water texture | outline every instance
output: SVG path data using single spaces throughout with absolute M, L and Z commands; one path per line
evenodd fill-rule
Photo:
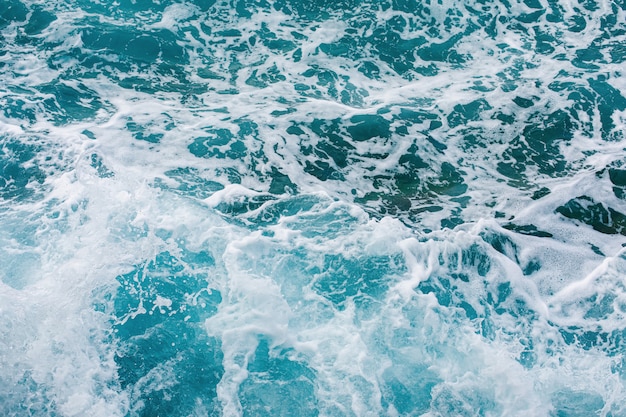
M 444 0 L 115 0 L 0 0 L 0 415 L 9 416 L 155 417 L 160 416 L 626 416 L 626 3 L 622 0 L 504 0 L 491 2 Z

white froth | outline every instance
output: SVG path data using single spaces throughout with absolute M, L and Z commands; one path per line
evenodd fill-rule
M 540 97 L 534 105 L 545 111 L 571 107 L 572 100 L 546 87 L 556 79 L 580 83 L 580 70 L 571 63 L 576 51 L 601 34 L 601 16 L 612 12 L 610 1 L 599 1 L 600 8 L 587 17 L 583 34 L 560 33 L 562 43 L 553 54 L 541 55 L 527 48 L 528 37 L 497 22 L 498 40 L 487 38 L 480 29 L 459 41 L 457 52 L 473 56 L 463 65 L 441 62 L 438 74 L 428 77 L 412 73 L 410 80 L 394 73 L 388 63 L 377 61 L 384 79 L 369 79 L 347 58 L 326 56 L 319 45 L 339 41 L 351 23 L 333 17 L 316 27 L 300 24 L 295 16 L 263 11 L 241 22 L 233 14 L 200 16 L 195 7 L 179 4 L 168 6 L 163 13 L 143 17 L 145 30 L 198 31 L 197 38 L 188 33 L 181 43 L 194 49 L 188 81 L 211 84 L 184 103 L 182 92 L 145 93 L 121 87 L 103 75 L 65 82 L 94 90 L 105 105 L 91 119 L 60 126 L 41 113 L 33 123 L 0 115 L 0 133 L 5 137 L 42 145 L 40 160 L 50 157 L 43 201 L 22 204 L 6 212 L 0 236 L 6 261 L 0 277 L 0 380 L 13 387 L 26 376 L 55 401 L 62 416 L 121 416 L 138 407 L 116 383 L 115 345 L 107 338 L 111 317 L 93 308 L 119 284 L 114 278 L 166 250 L 180 254 L 179 237 L 196 251 L 210 246 L 217 259 L 216 273 L 205 279 L 224 297 L 217 314 L 206 320 L 204 329 L 222 343 L 224 374 L 216 390 L 224 415 L 241 415 L 240 388 L 261 336 L 270 340 L 270 349 L 287 348 L 313 371 L 321 414 L 401 415 L 382 395 L 388 377 L 410 384 L 421 378 L 433 378 L 429 416 L 442 415 L 433 409 L 451 401 L 472 403 L 472 395 L 492 402 L 498 415 L 550 415 L 553 398 L 563 392 L 600 395 L 606 404 L 601 413 L 619 415 L 626 400 L 623 373 L 611 372 L 622 351 L 612 358 L 601 344 L 586 348 L 565 342 L 558 329 L 576 328 L 607 333 L 624 331 L 625 308 L 623 235 L 604 235 L 555 213 L 556 208 L 583 194 L 624 213 L 624 201 L 616 197 L 608 180 L 601 183 L 595 174 L 623 157 L 623 143 L 603 141 L 599 116 L 581 112 L 581 121 L 592 125 L 591 136 L 578 133 L 561 151 L 570 166 L 582 168 L 559 178 L 532 172 L 533 184 L 512 185 L 496 168 L 508 145 L 504 139 L 519 136 L 535 108 L 520 109 L 509 102 L 514 95 Z M 441 231 L 441 223 L 459 203 L 441 195 L 442 212 L 422 212 L 409 226 L 389 216 L 377 220 L 351 202 L 352 188 L 357 196 L 390 191 L 389 183 L 374 188 L 371 178 L 390 174 L 414 142 L 425 147 L 425 123 L 413 125 L 407 135 L 361 142 L 351 141 L 350 162 L 341 172 L 345 180 L 321 180 L 303 171 L 302 147 L 319 144 L 319 138 L 307 126 L 315 119 L 348 121 L 355 115 L 372 115 L 406 105 L 439 116 L 445 127 L 431 135 L 448 147 L 442 155 L 431 156 L 432 176 L 444 161 L 465 170 L 470 207 L 462 210 L 464 225 Z M 84 46 L 76 26 L 85 14 L 66 11 L 39 38 L 56 46 L 38 56 L 31 50 L 13 50 L 0 60 L 10 68 L 11 77 L 0 81 L 0 98 L 10 97 L 6 85 L 30 89 L 57 79 L 58 74 L 81 66 L 67 55 L 55 60 L 58 71 L 46 63 L 55 53 Z M 315 287 L 323 273 L 326 255 L 363 263 L 369 257 L 393 258 L 383 294 L 366 313 L 350 295 L 340 309 Z M 243 226 L 217 210 L 268 196 L 269 183 L 261 177 L 277 166 L 298 188 L 297 194 L 317 201 L 306 211 L 278 215 L 267 227 Z M 276 53 L 259 43 L 244 54 L 233 53 L 234 38 L 217 45 L 218 31 L 235 28 L 248 38 L 265 25 L 280 38 L 294 41 L 303 53 L 299 63 L 288 53 Z M 344 104 L 321 85 L 316 85 L 317 97 L 294 94 L 295 83 L 315 85 L 315 80 L 302 74 L 314 65 L 335 70 L 339 88 L 348 81 L 369 94 L 360 105 Z M 217 128 L 227 129 L 245 144 L 246 155 L 240 159 L 199 158 L 189 153 L 189 144 Z M 470 320 L 459 306 L 443 306 L 434 293 L 422 294 L 419 286 L 467 269 L 471 274 L 462 294 L 479 316 Z M 512 126 L 481 118 L 450 129 L 445 115 L 479 98 L 494 108 L 520 117 Z M 207 197 L 188 197 L 174 190 L 179 182 L 166 173 L 177 168 L 193 168 L 199 177 L 225 186 Z M 486 304 L 487 293 L 508 282 L 513 295 L 529 310 L 527 318 L 495 313 Z M 163 364 L 139 381 L 134 390 L 158 391 L 175 383 L 171 364 Z M 267 71 L 275 65 L 287 79 L 259 88 L 245 82 L 254 71 Z M 463 253 L 472 248 L 489 259 L 493 268 L 483 277 L 463 263 Z M 464 134 L 470 128 L 495 140 L 485 148 L 463 149 Z M 509 222 L 534 226 L 553 235 L 549 238 L 522 235 L 500 227 Z M 503 95 L 503 76 L 520 62 L 532 64 L 519 69 L 517 92 Z M 295 196 L 278 195 L 236 219 L 249 219 Z M 517 249 L 502 254 L 482 238 L 491 232 L 509 240 Z M 432 5 L 431 16 L 442 25 L 448 10 L 464 7 L 460 2 L 448 1 Z M 607 65 L 608 84 L 623 92 L 626 81 L 618 64 Z M 136 139 L 126 126 L 132 120 L 142 132 L 162 135 L 158 145 Z M 239 136 L 241 119 L 257 124 L 258 135 Z M 151 301 L 153 309 L 168 310 L 174 301 L 158 294 Z M 205 65 L 224 79 L 207 81 L 196 74 Z M 626 111 L 613 113 L 616 133 L 625 129 Z M 567 18 L 578 14 L 578 3 L 561 1 Z M 380 23 L 402 14 L 389 10 L 374 13 Z M 535 201 L 530 197 L 537 186 L 547 187 L 551 193 Z M 94 154 L 112 174 L 104 177 L 92 164 Z M 121 322 L 148 312 L 141 302 Z M 240 183 L 230 183 L 224 172 L 231 168 L 241 176 Z M 527 350 L 537 357 L 526 367 L 519 358 Z M 285 133 L 296 122 L 306 133 L 298 136 Z M 243 65 L 233 80 L 228 66 L 235 61 Z M 603 311 L 593 310 L 592 298 L 607 301 Z M 544 16 L 537 25 L 543 30 L 556 33 Z M 520 2 L 512 2 L 515 14 L 531 10 Z M 542 268 L 526 275 L 523 269 L 534 261 Z M 11 25 L 2 31 L 11 42 L 17 27 Z M 292 116 L 273 116 L 272 111 L 294 109 Z M 473 89 L 477 80 L 493 89 L 484 92 Z M 481 324 L 493 324 L 493 334 L 481 334 Z M 367 153 L 390 155 L 380 161 L 362 156 Z M 199 22 L 211 24 L 213 34 L 202 32 Z M 38 103 L 43 99 L 29 90 L 29 102 Z M 157 236 L 160 229 L 172 233 L 171 239 Z M 254 161 L 253 152 L 261 152 L 266 160 Z M 405 37 L 427 34 L 421 27 Z M 489 221 L 497 210 L 507 217 Z M 302 33 L 307 39 L 298 41 L 291 31 Z M 219 93 L 237 87 L 237 95 Z M 157 178 L 168 186 L 162 189 L 155 186 Z M 1 399 L 11 393 L 0 387 Z

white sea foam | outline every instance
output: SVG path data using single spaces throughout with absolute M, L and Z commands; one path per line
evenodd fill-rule
M 154 293 L 120 317 L 113 317 L 110 297 L 120 285 L 116 277 L 150 261 L 165 250 L 181 258 L 184 251 L 209 250 L 217 263 L 212 271 L 195 266 L 205 275 L 207 289 L 220 292 L 222 299 L 216 314 L 204 320 L 206 334 L 219 339 L 224 371 L 216 391 L 223 415 L 242 415 L 242 388 L 261 337 L 269 340 L 271 356 L 282 355 L 312 371 L 320 415 L 403 415 L 402 402 L 389 393 L 394 385 L 405 387 L 422 415 L 462 415 L 484 410 L 487 415 L 550 415 L 559 404 L 577 398 L 601 398 L 600 415 L 624 414 L 623 344 L 617 345 L 625 313 L 623 234 L 605 235 L 554 211 L 582 194 L 621 212 L 626 211 L 607 178 L 598 179 L 597 173 L 623 158 L 623 143 L 603 141 L 600 116 L 577 110 L 581 122 L 592 127 L 558 148 L 572 171 L 552 177 L 529 165 L 527 178 L 516 183 L 497 170 L 511 138 L 522 135 L 525 123 L 536 112 L 571 108 L 574 100 L 547 87 L 554 80 L 579 83 L 582 70 L 571 63 L 575 53 L 601 34 L 601 17 L 612 11 L 609 1 L 603 1 L 585 17 L 587 26 L 581 34 L 561 33 L 554 53 L 540 55 L 527 46 L 531 38 L 497 20 L 498 39 L 491 39 L 478 30 L 459 41 L 457 53 L 470 56 L 465 63 L 438 62 L 438 73 L 428 77 L 412 72 L 404 78 L 380 59 L 381 80 L 359 73 L 357 62 L 319 52 L 322 44 L 340 41 L 351 22 L 332 16 L 314 28 L 284 13 L 262 11 L 243 21 L 222 5 L 203 16 L 194 7 L 178 4 L 136 17 L 144 30 L 188 31 L 181 42 L 191 57 L 187 81 L 205 85 L 206 90 L 186 96 L 184 91 L 143 92 L 119 86 L 114 77 L 137 75 L 162 79 L 151 65 L 122 74 L 83 76 L 80 62 L 62 52 L 85 46 L 80 35 L 86 14 L 67 11 L 56 13 L 58 21 L 37 36 L 51 49 L 14 48 L 0 60 L 10 68 L 1 82 L 1 99 L 21 97 L 36 110 L 34 121 L 0 114 L 1 138 L 40 147 L 30 164 L 40 166 L 47 176 L 42 184 L 32 181 L 31 188 L 45 195 L 27 202 L 2 203 L 0 297 L 0 400 L 17 394 L 39 414 L 121 416 L 142 410 L 132 399 L 175 387 L 174 360 L 156 366 L 131 387 L 120 387 L 112 322 L 122 325 L 141 315 L 173 310 L 176 300 Z M 326 141 L 310 127 L 315 120 L 349 122 L 354 115 L 397 115 L 401 106 L 435 115 L 445 127 L 428 133 L 448 148 L 437 154 L 426 141 L 429 119 L 407 127 L 407 134 L 359 142 L 340 131 L 349 146 L 346 167 L 336 167 L 343 177 L 323 180 L 303 169 L 322 157 L 301 151 Z M 354 196 L 393 192 L 392 182 L 374 185 L 374 177 L 391 175 L 414 142 L 428 165 L 419 179 L 437 178 L 443 161 L 461 169 L 470 199 L 465 208 L 451 196 L 414 198 L 413 206 L 438 205 L 441 211 L 422 211 L 413 219 L 371 216 L 380 205 L 354 204 Z M 78 72 L 63 85 L 94 91 L 103 105 L 92 117 L 66 124 L 54 122 L 42 103 L 49 95 L 32 90 L 71 70 Z M 196 157 L 188 148 L 198 138 L 211 136 L 216 129 L 227 129 L 247 150 L 241 158 Z M 303 50 L 300 60 L 259 43 L 240 54 L 235 47 L 264 27 Z M 337 93 L 305 72 L 314 66 L 335 71 L 333 85 L 341 91 L 349 83 L 367 92 L 360 104 L 342 102 Z M 480 98 L 492 106 L 485 116 L 451 128 L 447 115 Z M 186 194 L 173 170 L 190 169 L 196 182 L 212 181 L 223 188 L 197 195 Z M 341 281 L 352 265 L 362 275 L 380 270 L 380 290 Z M 297 191 L 269 196 L 272 167 L 287 175 Z M 260 87 L 245 83 L 251 75 L 267 73 L 274 65 L 286 78 Z M 626 87 L 619 64 L 606 64 L 607 83 L 620 92 Z M 459 1 L 434 5 L 431 14 L 441 28 L 450 9 L 464 9 Z M 553 237 L 529 236 L 501 228 L 508 223 L 533 226 Z M 444 230 L 440 223 L 458 209 L 464 224 Z M 395 15 L 416 20 L 410 13 L 375 11 L 377 22 L 385 22 Z M 517 95 L 537 98 L 531 108 L 522 109 L 510 101 Z M 579 15 L 577 3 L 559 2 L 567 19 Z M 401 34 L 405 40 L 421 35 L 433 41 L 424 28 L 407 29 Z M 615 133 L 623 129 L 626 116 L 623 110 L 612 113 Z M 489 261 L 488 271 L 478 272 L 480 261 L 466 259 L 471 251 Z M 498 111 L 518 117 L 507 126 L 491 116 Z M 141 133 L 158 135 L 159 143 L 137 139 L 132 123 Z M 466 145 L 470 130 L 486 139 L 486 144 Z M 18 24 L 2 29 L 6 42 L 14 42 Z M 128 25 L 130 17 L 98 18 L 106 23 Z M 536 24 L 541 30 L 557 34 L 543 15 Z M 520 2 L 512 2 L 513 14 L 532 11 Z M 551 192 L 535 201 L 530 196 L 541 186 Z M 507 78 L 518 83 L 516 92 L 504 93 Z M 205 66 L 217 75 L 209 81 L 198 74 Z M 426 285 L 441 286 L 444 279 L 451 286 L 426 293 Z M 311 87 L 305 95 L 293 91 L 297 83 Z M 256 132 L 245 131 L 242 120 L 256 124 Z M 219 31 L 237 29 L 242 35 L 222 36 Z M 206 147 L 228 152 L 232 143 Z M 301 126 L 302 134 L 286 133 L 292 125 Z M 100 51 L 103 57 L 118 60 L 113 51 Z M 243 66 L 234 75 L 229 67 L 235 62 Z M 299 209 L 284 209 L 280 204 L 304 205 Z M 510 284 L 509 298 L 497 293 Z M 450 277 L 468 273 L 467 282 Z M 296 109 L 285 117 L 271 113 Z M 18 94 L 5 86 L 27 89 Z M 469 23 L 463 16 L 458 32 Z M 235 87 L 238 94 L 220 94 Z M 389 155 L 373 160 L 368 154 Z M 164 85 L 174 76 L 162 75 Z M 360 35 L 372 36 L 372 27 Z

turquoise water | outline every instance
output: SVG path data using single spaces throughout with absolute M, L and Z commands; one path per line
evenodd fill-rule
M 210 1 L 0 0 L 0 415 L 23 416 L 626 416 L 626 5 L 623 1 L 559 0 L 454 1 L 376 0 L 353 1 L 252 0 Z

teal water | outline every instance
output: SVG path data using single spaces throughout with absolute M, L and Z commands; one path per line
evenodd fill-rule
M 0 414 L 4 416 L 129 416 L 626 416 L 626 5 L 623 1 L 561 0 L 453 1 L 376 0 L 306 1 L 0 0 Z

